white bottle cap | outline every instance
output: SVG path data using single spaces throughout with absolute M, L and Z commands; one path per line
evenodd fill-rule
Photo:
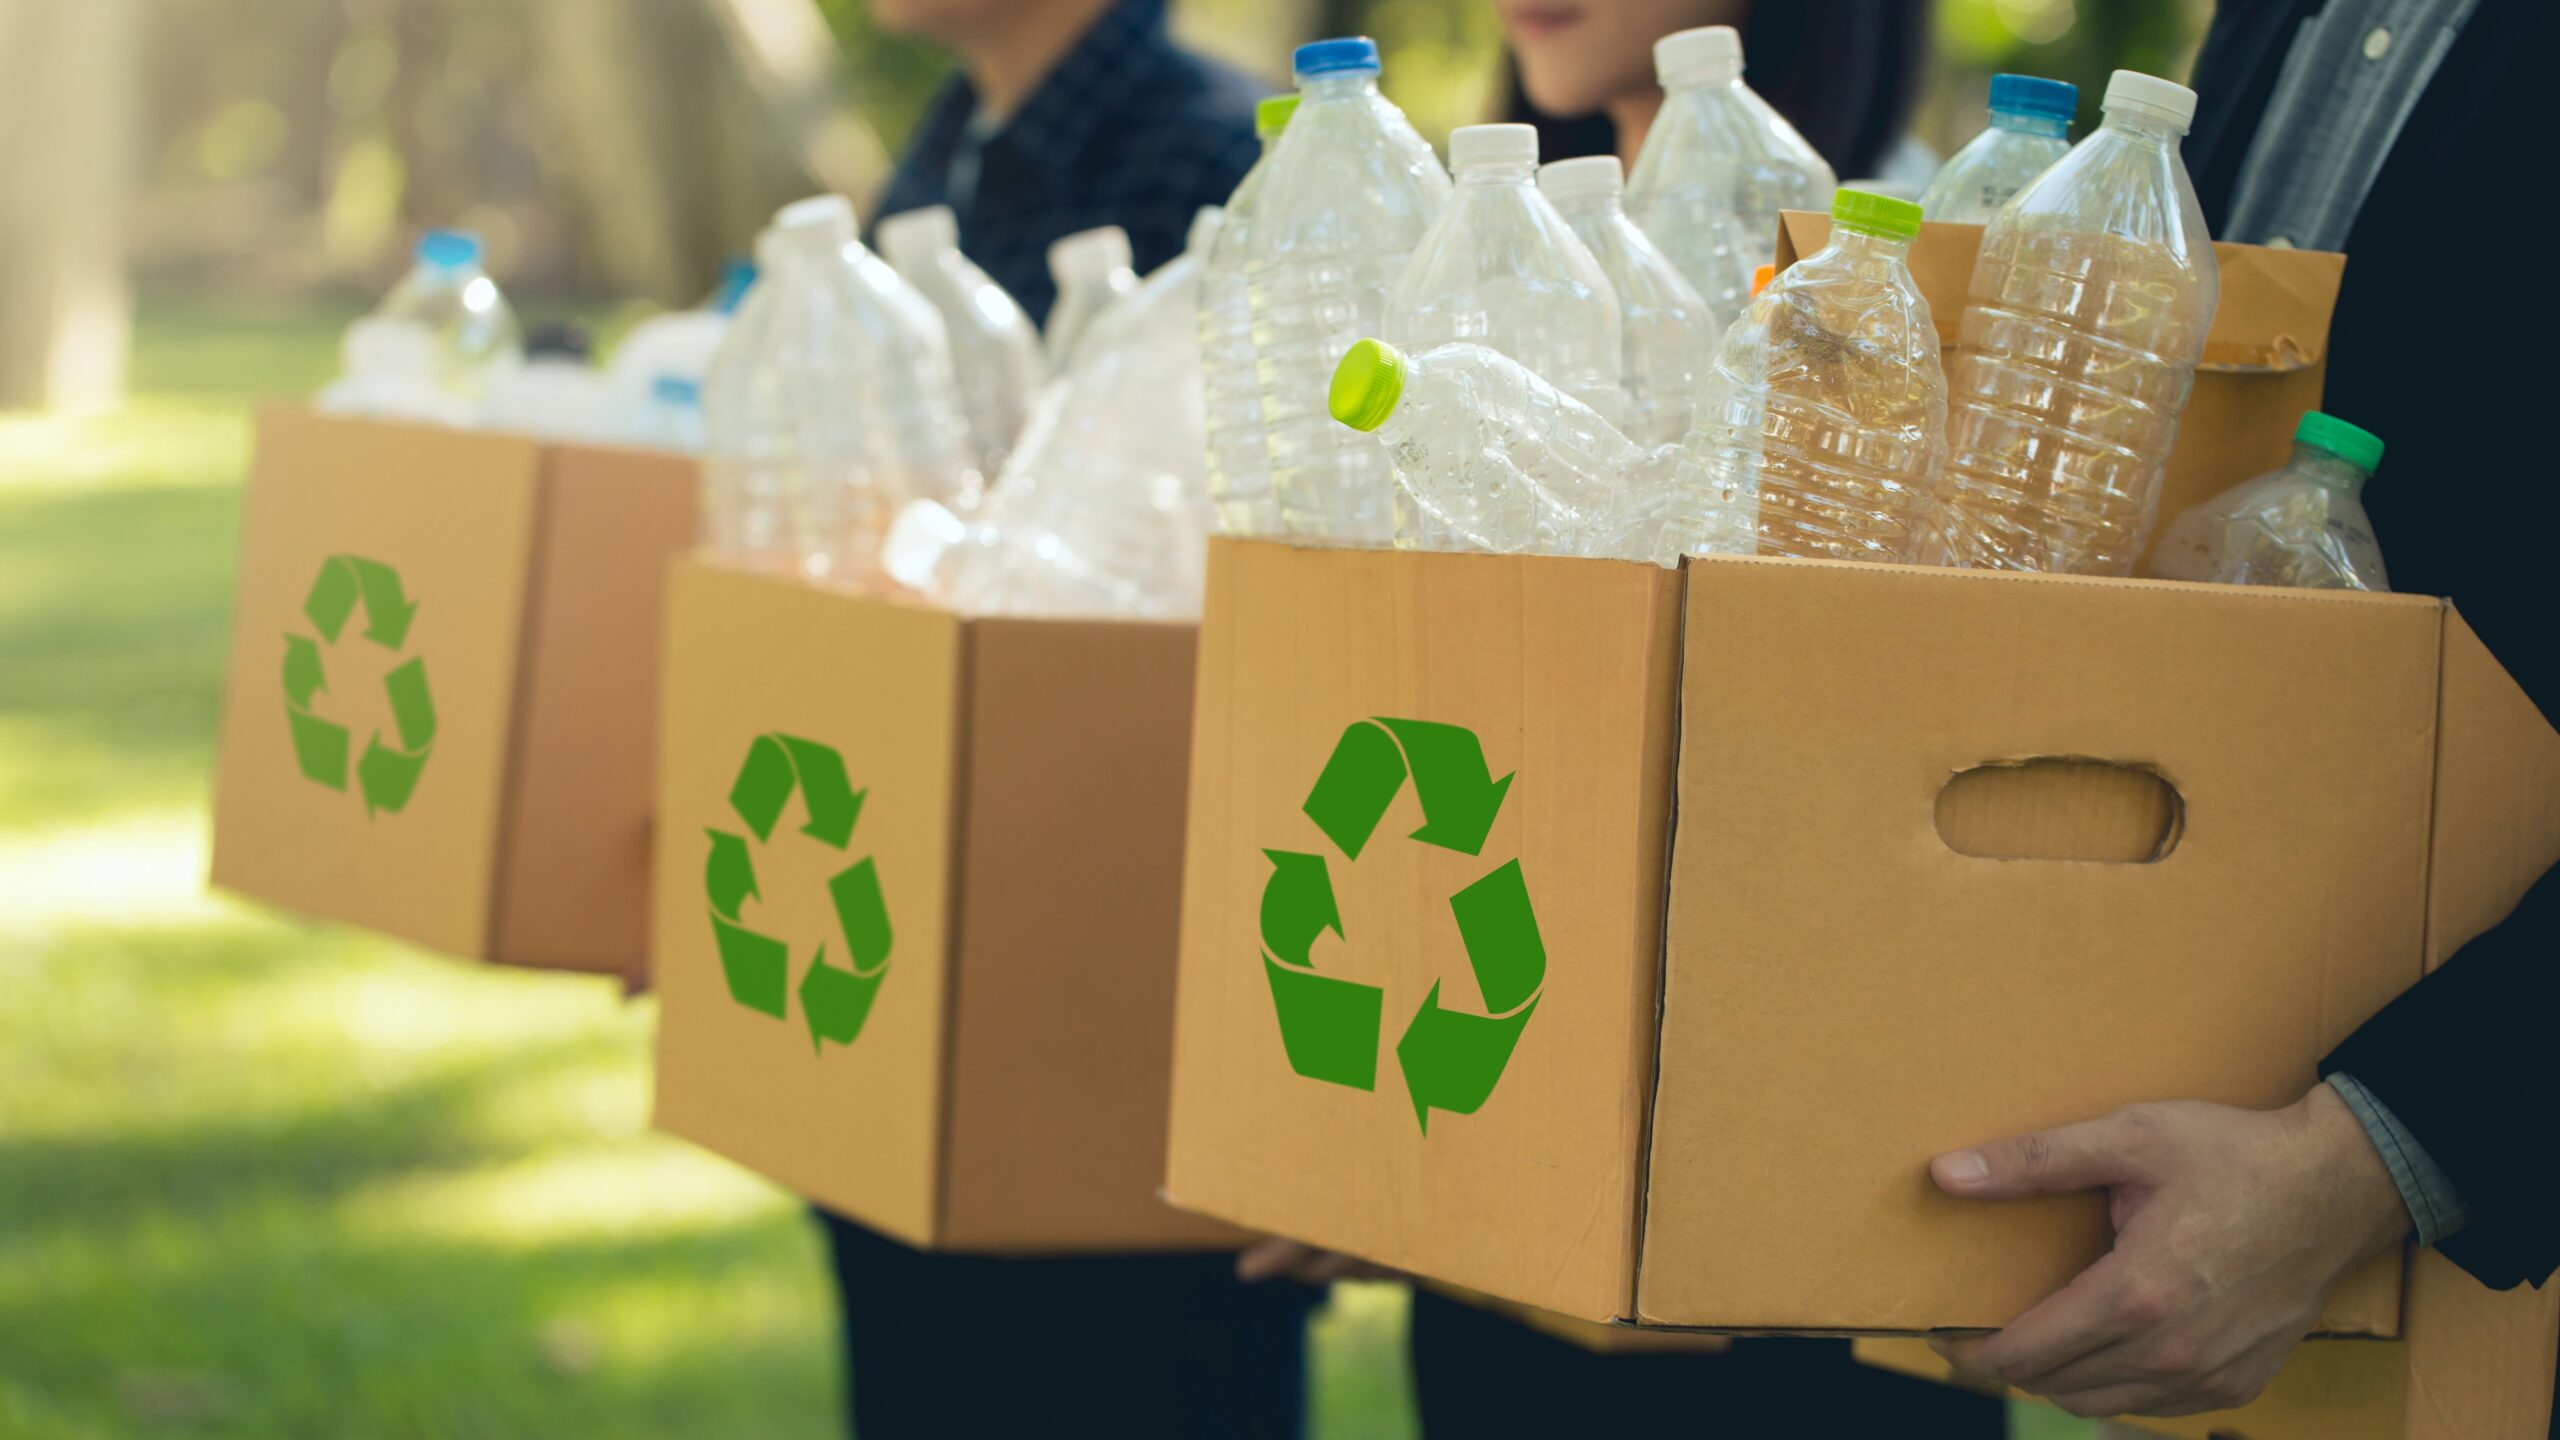
M 1061 286 L 1074 282 L 1100 279 L 1116 270 L 1132 267 L 1132 253 L 1127 233 L 1118 226 L 1104 226 L 1070 234 L 1052 243 L 1047 252 L 1047 261 L 1053 276 Z
M 1665 88 L 1729 80 L 1741 73 L 1743 58 L 1738 31 L 1732 26 L 1710 26 L 1679 31 L 1658 40 L 1653 48 L 1658 79 Z
M 1598 155 L 1556 161 L 1543 166 L 1538 173 L 1538 188 L 1553 202 L 1560 206 L 1576 202 L 1619 194 L 1624 186 L 1622 164 L 1615 155 Z
M 1484 166 L 1535 166 L 1538 156 L 1538 139 L 1534 127 L 1524 124 L 1503 123 L 1470 125 L 1456 128 L 1449 134 L 1448 147 L 1451 171 L 1456 172 Z
M 897 269 L 913 269 L 930 262 L 935 257 L 958 246 L 956 216 L 949 206 L 933 205 L 908 211 L 880 219 L 875 232 L 880 251 Z
M 2182 127 L 2192 122 L 2198 96 L 2190 88 L 2161 78 L 2121 68 L 2113 72 L 2103 98 L 2102 109 L 2110 112 L 2122 106 L 2130 106 L 2163 115 Z
M 967 536 L 967 525 L 943 505 L 930 499 L 919 498 L 902 506 L 885 532 L 879 553 L 883 569 L 901 585 L 927 595 L 933 591 L 935 572 L 945 554 Z
M 849 200 L 841 195 L 827 194 L 805 198 L 785 206 L 776 214 L 773 229 L 785 232 L 816 232 L 831 238 L 852 239 L 857 228 L 854 208 Z

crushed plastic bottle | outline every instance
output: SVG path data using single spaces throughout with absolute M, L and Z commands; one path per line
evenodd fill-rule
M 948 206 L 928 206 L 883 219 L 875 229 L 882 256 L 941 314 L 952 347 L 954 367 L 978 474 L 989 483 L 998 475 L 1026 420 L 1045 373 L 1039 338 L 1022 309 L 1003 288 L 959 250 L 955 213 Z
M 441 383 L 436 337 L 420 322 L 371 315 L 353 322 L 342 339 L 342 373 L 315 396 L 315 408 L 327 413 L 458 426 L 469 425 L 475 416 L 471 401 L 445 388 Z
M 1553 162 L 1540 168 L 1537 184 L 1593 255 L 1616 297 L 1622 346 L 1620 371 L 1625 407 L 1620 426 L 1628 438 L 1646 449 L 1681 442 L 1690 427 L 1697 385 L 1713 346 L 1732 317 L 1718 316 L 1622 207 L 1622 166 L 1615 156 L 1591 156 Z
M 1922 212 L 1908 201 L 1845 189 L 1834 196 L 1831 243 L 1777 275 L 1729 331 L 1701 389 L 1696 425 L 1686 445 L 1654 553 L 1665 564 L 1684 553 L 1764 554 L 1878 561 L 1909 561 L 1927 545 L 1932 487 L 1946 450 L 1946 390 L 1932 316 L 1906 261 Z
M 2070 151 L 2068 130 L 2077 108 L 2077 87 L 2067 82 L 2006 73 L 1993 76 L 1989 89 L 1990 125 L 1945 162 L 1920 198 L 1921 207 L 1931 220 L 1986 224 L 2000 208 Z
M 606 368 L 623 437 L 633 444 L 698 454 L 704 445 L 700 390 L 711 363 L 756 275 L 752 261 L 742 256 L 727 261 L 718 287 L 701 307 L 655 315 L 634 328 L 614 351 Z
M 1571 555 L 1626 555 L 1626 484 L 1645 454 L 1601 415 L 1498 351 L 1461 341 L 1413 355 L 1371 338 L 1348 350 L 1328 389 L 1328 410 L 1343 426 L 1374 434 L 1389 457 L 1399 491 L 1425 516 L 1441 548 Z
M 1063 374 L 1074 361 L 1083 336 L 1101 316 L 1140 286 L 1132 265 L 1132 249 L 1126 232 L 1117 226 L 1103 226 L 1070 234 L 1054 242 L 1047 251 L 1047 262 L 1056 286 L 1056 298 L 1049 313 L 1044 341 L 1046 365 L 1051 376 Z
M 1743 57 L 1737 32 L 1727 25 L 1679 31 L 1658 41 L 1654 47 L 1657 75 L 1667 95 L 1645 139 L 1628 184 L 1628 210 L 1718 314 L 1739 312 L 1754 265 L 1772 259 L 1780 210 L 1825 210 L 1838 183 L 1830 167 L 1790 124 L 1743 82 Z
M 1221 212 L 1208 206 L 1195 220 L 1183 254 L 1151 274 L 1138 291 L 1095 324 L 1069 373 L 1045 390 L 1010 464 L 972 515 L 925 500 L 902 509 L 884 545 L 883 563 L 898 582 L 962 612 L 1174 619 L 1198 615 L 1211 520 L 1204 476 L 1205 445 L 1198 317 L 1203 258 L 1215 243 Z
M 1324 398 L 1338 363 L 1356 340 L 1379 333 L 1389 290 L 1450 193 L 1450 180 L 1429 147 L 1396 107 L 1377 92 L 1378 52 L 1373 42 L 1357 37 L 1299 46 L 1293 62 L 1302 102 L 1274 156 L 1249 237 L 1246 274 L 1274 495 L 1289 534 L 1350 543 L 1383 543 L 1392 536 L 1394 485 L 1381 448 L 1333 423 Z
M 419 237 L 413 266 L 374 312 L 376 318 L 411 321 L 423 328 L 434 340 L 438 384 L 468 400 L 478 401 L 491 375 L 521 362 L 521 342 L 516 317 L 483 266 L 483 247 L 478 235 L 462 230 L 431 230 Z
M 2103 124 L 1999 212 L 1983 235 L 1953 365 L 1941 561 L 1963 566 L 2129 576 L 2153 528 L 2164 470 L 2219 297 L 2215 254 L 2178 146 L 2196 104 L 2194 91 L 2155 77 L 2117 70 L 2106 92 Z
M 2293 455 L 2283 468 L 2243 483 L 2180 515 L 2163 534 L 2147 568 L 2153 577 L 2233 584 L 2380 591 L 2389 589 L 2385 565 L 2359 494 L 2385 451 L 2382 440 L 2359 427 L 2317 411 L 2306 413 L 2297 425 Z
M 1271 494 L 1269 453 L 1265 441 L 1261 393 L 1245 269 L 1254 217 L 1272 167 L 1271 154 L 1300 101 L 1294 93 L 1265 97 L 1256 107 L 1256 127 L 1264 152 L 1225 203 L 1223 221 L 1203 259 L 1199 321 L 1206 412 L 1207 484 L 1221 534 L 1272 535 L 1282 532 L 1278 504 Z
M 491 376 L 475 422 L 483 428 L 529 435 L 558 442 L 603 443 L 621 439 L 621 421 L 607 377 L 590 363 L 593 344 L 584 327 L 571 320 L 535 326 L 526 340 L 524 362 Z
M 878 536 L 898 506 L 915 497 L 953 499 L 966 472 L 965 437 L 945 334 L 935 309 L 857 240 L 850 202 L 829 194 L 787 205 L 757 244 L 761 275 L 714 360 L 703 394 L 707 436 L 703 489 L 706 545 L 746 565 L 864 584 L 876 584 Z

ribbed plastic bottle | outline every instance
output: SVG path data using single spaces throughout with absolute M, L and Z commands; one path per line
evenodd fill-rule
M 1718 316 L 1622 207 L 1622 166 L 1615 156 L 1591 156 L 1552 162 L 1539 169 L 1538 185 L 1597 261 L 1617 300 L 1621 346 L 1620 378 L 1626 405 L 1619 426 L 1628 438 L 1646 449 L 1681 442 L 1690 427 L 1699 376 L 1731 317 Z
M 1743 57 L 1737 31 L 1726 25 L 1679 31 L 1656 42 L 1654 56 L 1665 99 L 1644 141 L 1628 185 L 1628 210 L 1718 313 L 1739 312 L 1753 268 L 1774 255 L 1778 212 L 1827 209 L 1837 180 L 1829 166 L 1792 126 L 1743 82 Z
M 959 250 L 955 213 L 947 206 L 928 206 L 880 220 L 875 232 L 883 258 L 940 313 L 950 341 L 955 374 L 979 477 L 992 484 L 1024 425 L 1046 370 L 1037 333 L 1014 298 Z
M 611 355 L 606 371 L 620 416 L 619 428 L 629 443 L 698 454 L 704 445 L 700 392 L 711 362 L 756 276 L 753 261 L 741 255 L 726 263 L 719 286 L 699 307 L 655 315 L 634 328 Z
M 1062 374 L 1073 362 L 1084 334 L 1104 313 L 1139 287 L 1139 278 L 1132 267 L 1132 249 L 1126 232 L 1117 226 L 1103 226 L 1066 235 L 1049 246 L 1046 259 L 1057 290 L 1043 338 L 1045 364 L 1051 377 Z
M 410 321 L 425 329 L 435 342 L 438 383 L 469 400 L 478 401 L 492 373 L 522 362 L 521 335 L 515 315 L 484 267 L 482 243 L 477 235 L 463 230 L 431 230 L 419 237 L 413 266 L 373 313 L 376 318 Z
M 2154 524 L 2163 473 L 2219 297 L 2215 254 L 2178 146 L 2195 106 L 2194 92 L 2164 79 L 2118 70 L 2107 87 L 2103 124 L 1999 212 L 1982 240 L 1952 370 L 1942 562 L 1968 567 L 2129 576 Z
M 1511 553 L 1625 556 L 1627 481 L 1644 454 L 1603 416 L 1501 353 L 1475 343 L 1448 343 L 1415 355 L 1370 338 L 1347 351 L 1328 389 L 1328 410 L 1344 427 L 1376 434 L 1404 500 L 1423 514 L 1444 548 Z
M 1831 243 L 1778 274 L 1728 331 L 1701 390 L 1695 427 L 1684 450 L 1655 556 L 1667 563 L 1682 553 L 1764 554 L 1873 561 L 1910 561 L 1926 544 L 1933 486 L 1945 452 L 1946 392 L 1932 316 L 1906 261 L 1922 212 L 1910 202 L 1843 188 L 1833 199 Z
M 716 357 L 703 391 L 707 434 L 704 474 L 705 540 L 712 550 L 755 567 L 876 584 L 878 537 L 897 507 L 913 497 L 951 499 L 967 473 L 966 438 L 942 324 L 934 308 L 857 240 L 852 206 L 840 196 L 819 196 L 786 206 L 757 244 L 761 274 Z
M 2182 514 L 2170 524 L 2152 554 L 2147 573 L 2159 578 L 2250 585 L 2382 591 L 2390 588 L 2383 559 L 2359 495 L 2384 454 L 2383 441 L 2359 427 L 2320 412 L 2308 412 L 2297 425 L 2293 453 L 2285 467 L 2242 484 Z
M 2077 87 L 2066 82 L 2006 73 L 1993 76 L 1989 89 L 1990 125 L 1947 160 L 1920 198 L 1921 207 L 1931 220 L 1986 224 L 2001 207 L 2069 152 L 2068 128 L 2077 111 Z
M 1301 98 L 1258 204 L 1248 244 L 1246 273 L 1273 486 L 1285 530 L 1296 535 L 1352 543 L 1384 543 L 1392 537 L 1394 485 L 1380 447 L 1334 423 L 1324 401 L 1335 369 L 1353 342 L 1380 331 L 1388 292 L 1450 193 L 1450 181 L 1427 143 L 1377 90 L 1378 52 L 1371 40 L 1323 40 L 1297 49 L 1294 66 Z
M 1224 206 L 1224 219 L 1203 261 L 1198 312 L 1206 410 L 1207 482 L 1220 533 L 1234 535 L 1274 535 L 1282 532 L 1278 506 L 1272 494 L 1246 269 L 1254 218 L 1271 171 L 1273 152 L 1300 100 L 1294 93 L 1265 97 L 1256 108 L 1256 126 L 1264 151 Z

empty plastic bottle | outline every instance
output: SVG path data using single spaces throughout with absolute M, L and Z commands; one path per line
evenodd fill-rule
M 1696 424 L 1683 452 L 1655 556 L 1667 563 L 1681 553 L 1771 554 L 1836 559 L 1907 561 L 1926 545 L 1932 485 L 1944 456 L 1947 403 L 1936 329 L 1906 258 L 1922 214 L 1910 201 L 1844 189 L 1834 199 L 1831 243 L 1777 275 L 1729 330 L 1701 388 Z
M 438 381 L 445 388 L 476 402 L 492 373 L 521 361 L 521 342 L 516 318 L 493 280 L 485 273 L 481 241 L 477 235 L 461 230 L 431 230 L 419 237 L 413 266 L 373 313 L 377 318 L 412 321 L 426 330 L 434 340 Z
M 1270 488 L 1270 458 L 1264 435 L 1262 405 L 1245 268 L 1253 220 L 1272 167 L 1271 154 L 1300 101 L 1294 93 L 1263 98 L 1256 108 L 1256 127 L 1264 152 L 1227 200 L 1222 223 L 1203 259 L 1198 314 L 1206 412 L 1207 484 L 1220 532 L 1232 535 L 1271 535 L 1281 533 L 1279 510 Z
M 928 206 L 883 219 L 875 229 L 882 256 L 935 307 L 944 321 L 978 475 L 990 483 L 999 473 L 1026 420 L 1046 371 L 1038 336 L 1022 309 L 1004 289 L 959 250 L 955 213 L 947 206 Z
M 700 392 L 711 363 L 756 275 L 752 261 L 742 255 L 726 263 L 719 286 L 700 307 L 655 315 L 635 327 L 616 348 L 607 366 L 622 435 L 634 444 L 698 454 L 703 446 L 703 427 Z
M 1986 224 L 1999 209 L 2069 151 L 2068 130 L 2077 108 L 2077 87 L 2066 82 L 2006 73 L 1993 76 L 1989 90 L 1990 125 L 1945 162 L 1919 199 L 1923 210 L 1933 220 Z
M 1697 383 L 1711 349 L 1731 318 L 1717 315 L 1653 242 L 1625 213 L 1621 202 L 1622 168 L 1615 156 L 1592 156 L 1553 162 L 1540 169 L 1537 184 L 1593 255 L 1616 297 L 1622 346 L 1620 372 L 1626 407 L 1619 426 L 1629 439 L 1648 449 L 1681 441 L 1690 427 Z
M 620 439 L 620 417 L 608 378 L 591 364 L 592 342 L 584 327 L 571 320 L 536 325 L 527 338 L 524 363 L 493 374 L 486 388 L 476 421 L 481 427 L 566 442 L 600 443 Z
M 2165 531 L 2149 562 L 2148 573 L 2158 578 L 2252 585 L 2382 591 L 2389 588 L 2383 560 L 2359 494 L 2383 455 L 2383 441 L 2359 427 L 2320 412 L 2308 412 L 2298 422 L 2291 460 L 2279 470 L 2250 480 L 2180 515 Z
M 752 565 L 866 584 L 877 580 L 877 537 L 899 505 L 916 496 L 952 499 L 966 470 L 965 435 L 941 321 L 932 306 L 857 240 L 852 206 L 840 196 L 818 196 L 786 206 L 757 244 L 761 275 L 715 359 L 704 390 L 706 543 L 715 551 Z
M 1274 495 L 1289 533 L 1353 543 L 1383 543 L 1392 536 L 1394 486 L 1381 448 L 1334 423 L 1324 405 L 1335 367 L 1356 340 L 1379 333 L 1389 290 L 1450 193 L 1450 181 L 1429 146 L 1377 88 L 1378 52 L 1371 40 L 1354 37 L 1299 46 L 1293 61 L 1302 102 L 1272 160 L 1272 172 L 1259 198 L 1248 243 L 1247 280 Z
M 1459 341 L 1413 355 L 1369 338 L 1347 351 L 1327 391 L 1330 414 L 1352 430 L 1376 433 L 1402 496 L 1426 516 L 1439 548 L 1582 555 L 1622 554 L 1627 481 L 1645 455 L 1604 417 L 1506 356 L 1483 346 Z
M 2153 527 L 2164 468 L 2219 298 L 2213 246 L 2177 145 L 2196 103 L 2192 90 L 2155 77 L 2117 70 L 2106 92 L 2103 124 L 2000 211 L 1984 232 L 1950 378 L 1949 456 L 1944 494 L 1942 562 L 1969 567 L 2129 575 Z
M 421 322 L 373 316 L 355 320 L 342 339 L 342 373 L 319 392 L 313 404 L 321 412 L 460 426 L 470 424 L 475 413 L 470 401 L 442 386 L 436 338 Z
M 1050 245 L 1046 258 L 1056 287 L 1056 297 L 1049 315 L 1044 339 L 1047 368 L 1052 377 L 1064 372 L 1073 361 L 1083 334 L 1111 307 L 1138 288 L 1139 280 L 1132 267 L 1132 251 L 1127 233 L 1118 226 L 1105 226 L 1069 234 Z
M 1783 209 L 1820 210 L 1828 206 L 1837 180 L 1828 165 L 1790 124 L 1743 82 L 1743 55 L 1737 32 L 1726 25 L 1679 31 L 1656 42 L 1656 72 L 1666 94 L 1629 179 L 1627 205 L 1632 214 L 1718 314 L 1739 312 L 1753 267 L 1774 254 L 1778 213 Z

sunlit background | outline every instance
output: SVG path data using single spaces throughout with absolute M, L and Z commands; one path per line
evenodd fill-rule
M 204 892 L 207 789 L 249 403 L 314 389 L 332 370 L 337 332 L 396 276 L 419 227 L 460 223 L 489 237 L 494 272 L 532 319 L 576 315 L 610 333 L 654 307 L 689 302 L 778 203 L 824 186 L 867 199 L 948 62 L 870 32 L 861 0 L 0 0 L 0 1436 L 823 1436 L 841 1431 L 817 1244 L 788 1196 L 647 1129 L 647 1011 L 598 981 L 494 972 L 243 906 Z M 1978 129 L 1989 74 L 2016 68 L 2099 88 L 2115 64 L 2183 74 L 2207 0 L 1941 0 L 1918 136 L 1943 154 Z M 1491 9 L 1475 0 L 1176 0 L 1186 37 L 1277 82 L 1292 44 L 1323 33 L 1372 33 L 1386 52 L 1386 88 L 1433 138 L 1489 112 L 1500 55 Z M 1319 1325 L 1316 1411 L 1324 1440 L 1412 1433 L 1401 1363 L 1402 1292 L 1349 1287 Z M 2020 1435 L 2083 1434 L 2046 1412 L 2021 1413 Z

